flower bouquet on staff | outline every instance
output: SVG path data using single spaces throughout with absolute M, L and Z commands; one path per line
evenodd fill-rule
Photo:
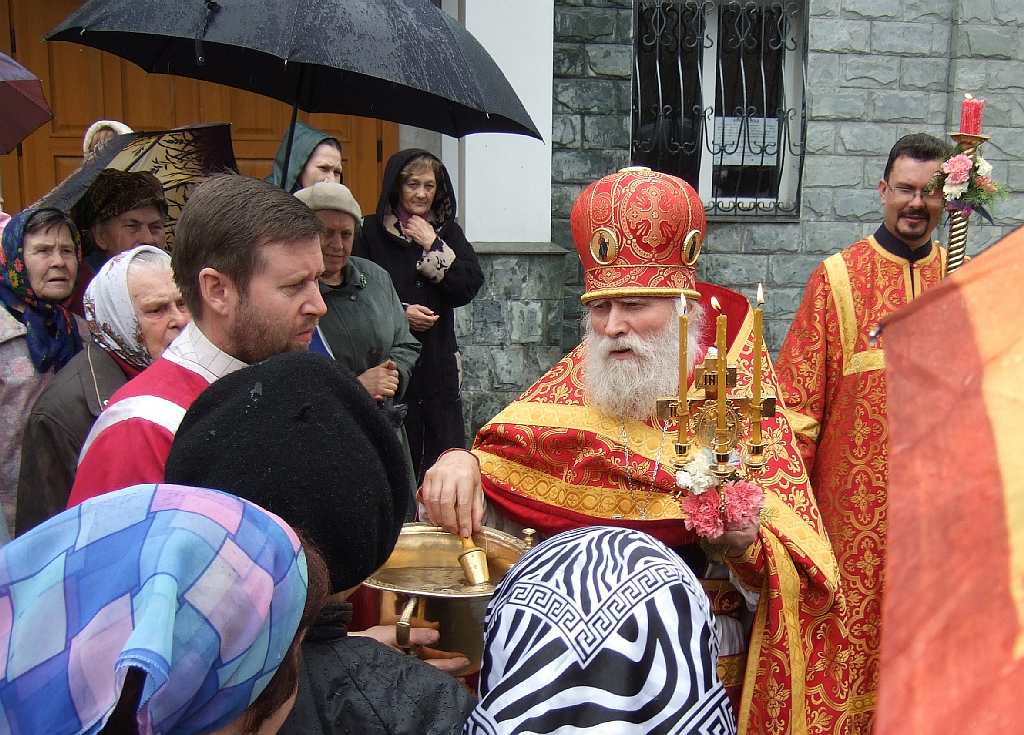
M 688 494 L 680 498 L 680 505 L 686 516 L 684 523 L 687 529 L 696 533 L 701 539 L 714 540 L 727 531 L 743 529 L 750 525 L 760 514 L 763 501 L 763 489 L 755 482 L 744 478 L 737 473 L 734 479 L 722 480 L 712 472 L 713 455 L 710 449 L 702 449 L 693 460 L 676 473 L 676 481 L 681 490 L 687 490 Z
M 963 144 L 959 144 L 951 157 L 946 160 L 928 185 L 928 192 L 942 191 L 946 210 L 951 213 L 958 212 L 966 218 L 976 211 L 991 224 L 995 224 L 987 208 L 995 201 L 1006 196 L 1006 189 L 992 180 L 992 165 L 977 152 L 972 156 L 965 152 Z

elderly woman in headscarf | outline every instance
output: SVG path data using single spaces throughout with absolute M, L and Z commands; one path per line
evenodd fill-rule
M 0 540 L 13 535 L 16 507 L 16 486 L 20 465 L 22 436 L 30 408 L 55 375 L 83 347 L 76 320 L 62 303 L 72 294 L 81 254 L 77 229 L 67 215 L 56 209 L 25 209 L 13 218 L 4 229 L 0 249 L 0 422 L 0 500 L 5 522 L 0 524 Z
M 390 274 L 414 336 L 422 343 L 422 352 L 404 397 L 409 407 L 405 424 L 418 480 L 443 452 L 452 448 L 465 448 L 466 441 L 460 390 L 460 359 L 455 332 L 454 309 L 470 303 L 483 284 L 483 274 L 473 248 L 456 220 L 456 199 L 449 175 L 439 159 L 423 149 L 408 149 L 392 155 L 386 166 L 376 214 L 368 215 L 353 250 L 355 255 L 375 262 Z
M 340 141 L 324 132 L 296 121 L 290 154 L 288 154 L 288 131 L 286 130 L 282 139 L 273 164 L 272 173 L 265 180 L 291 194 L 320 182 L 343 183 L 342 150 Z M 288 165 L 285 167 L 286 155 Z
M 524 556 L 504 577 L 489 605 L 485 625 L 485 650 L 479 685 L 481 700 L 464 727 L 466 735 L 493 735 L 606 732 L 621 735 L 648 733 L 736 733 L 731 705 L 717 673 L 718 640 L 708 599 L 695 576 L 678 556 L 648 534 L 625 528 L 587 527 L 554 536 Z
M 295 696 L 302 634 L 319 613 L 326 589 L 326 570 L 317 552 L 278 517 L 247 501 L 213 490 L 167 485 L 139 485 L 93 499 L 62 513 L 0 550 L 0 607 L 8 623 L 0 629 L 5 666 L 0 673 L 0 707 L 7 732 L 46 735 L 193 733 L 275 733 L 291 708 Z
M 159 357 L 191 318 L 173 278 L 169 253 L 149 245 L 141 245 L 108 259 L 86 289 L 83 307 L 91 336 L 81 351 L 58 374 L 33 405 L 24 430 L 18 486 L 15 531 L 19 536 L 65 508 L 76 472 L 78 457 L 88 432 L 114 392 Z

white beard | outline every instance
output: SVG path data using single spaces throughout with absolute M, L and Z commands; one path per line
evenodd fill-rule
M 617 338 L 604 337 L 594 333 L 588 316 L 584 317 L 585 344 L 583 381 L 588 403 L 604 413 L 618 417 L 645 420 L 654 414 L 657 399 L 678 396 L 679 378 L 678 353 L 679 326 L 674 314 L 659 332 L 643 337 L 633 335 Z M 702 331 L 704 313 L 701 305 L 697 304 L 689 309 L 687 371 L 692 373 Z M 627 348 L 633 351 L 633 357 L 622 360 L 610 357 L 610 352 Z

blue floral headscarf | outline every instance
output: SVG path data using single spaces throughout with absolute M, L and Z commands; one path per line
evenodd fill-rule
M 14 216 L 3 231 L 0 253 L 0 300 L 4 305 L 22 311 L 27 332 L 26 336 L 30 355 L 36 370 L 41 373 L 59 370 L 82 348 L 82 342 L 73 317 L 63 304 L 39 298 L 30 286 L 24 255 L 25 231 L 32 217 L 48 209 L 26 209 Z M 70 228 L 76 251 L 76 259 L 81 260 L 81 248 L 78 234 L 75 228 Z
M 128 668 L 140 670 L 145 676 L 136 714 L 139 735 L 191 735 L 216 730 L 236 720 L 265 689 L 291 647 L 304 612 L 308 586 L 306 558 L 297 535 L 280 518 L 242 499 L 218 491 L 162 484 L 136 486 L 91 499 L 52 518 L 0 549 L 0 732 L 58 735 L 93 735 L 104 727 L 121 695 Z

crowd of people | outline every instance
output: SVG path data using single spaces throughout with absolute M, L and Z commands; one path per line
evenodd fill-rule
M 177 221 L 172 252 L 166 252 L 167 203 L 153 174 L 104 170 L 70 211 L 29 207 L 5 223 L 0 254 L 0 533 L 13 539 L 0 548 L 1 709 L 13 733 L 534 733 L 775 732 L 871 733 L 879 676 L 880 603 L 885 553 L 886 431 L 883 347 L 868 336 L 883 317 L 939 281 L 945 253 L 932 239 L 942 200 L 928 185 L 949 151 L 923 133 L 906 136 L 894 146 L 878 186 L 884 218 L 876 233 L 826 259 L 811 280 L 776 365 L 764 372 L 763 389 L 778 396 L 779 410 L 764 419 L 763 505 L 709 539 L 698 534 L 679 501 L 713 482 L 702 453 L 680 473 L 672 462 L 677 420 L 658 415 L 656 401 L 691 386 L 697 365 L 715 356 L 716 316 L 727 316 L 726 352 L 736 367 L 737 396 L 750 389 L 758 343 L 748 300 L 734 290 L 696 280 L 696 262 L 708 232 L 702 201 L 690 185 L 670 175 L 632 167 L 593 182 L 576 200 L 571 229 L 584 272 L 585 336 L 579 345 L 482 428 L 466 449 L 454 311 L 474 299 L 485 276 L 458 221 L 455 192 L 443 163 L 427 150 L 402 150 L 387 161 L 376 211 L 367 215 L 343 181 L 342 145 L 336 138 L 299 123 L 266 181 L 234 174 L 216 174 L 194 187 Z M 486 614 L 484 655 L 475 691 L 456 675 L 469 663 L 459 652 L 436 650 L 437 630 L 413 629 L 414 657 L 398 650 L 393 625 L 360 625 L 360 585 L 388 560 L 406 520 L 427 520 L 465 539 L 487 526 L 515 534 L 530 526 L 540 541 L 499 582 Z M 126 130 L 101 120 L 86 135 L 85 152 Z M 678 355 L 682 314 L 688 355 Z

